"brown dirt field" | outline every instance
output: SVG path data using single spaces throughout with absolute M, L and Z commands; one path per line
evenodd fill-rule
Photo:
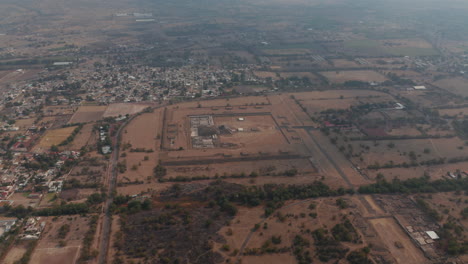
M 228 104 L 232 106 L 258 105 L 264 105 L 269 104 L 269 102 L 266 96 L 250 96 L 248 97 L 232 98 L 224 99 L 210 100 L 202 101 L 201 103 L 203 107 L 226 107 Z
M 47 106 L 46 108 L 45 106 L 43 111 L 46 116 L 63 115 L 68 115 L 73 114 L 76 110 L 77 109 L 76 107 L 66 106 Z
M 354 98 L 352 99 L 333 99 L 317 100 L 313 100 L 302 102 L 301 103 L 302 105 L 306 107 L 308 113 L 319 113 L 322 111 L 329 109 L 336 109 L 338 110 L 343 109 L 347 109 L 356 104 L 356 100 Z
M 466 150 L 464 146 L 464 141 L 456 137 L 455 138 L 425 139 L 399 140 L 386 140 L 378 141 L 378 147 L 371 141 L 354 141 L 351 143 L 355 152 L 359 153 L 362 149 L 359 144 L 364 144 L 370 147 L 370 151 L 362 154 L 364 161 L 361 163 L 357 157 L 352 160 L 361 167 L 364 168 L 378 161 L 381 165 L 392 160 L 395 163 L 412 162 L 407 154 L 413 150 L 418 157 L 417 160 L 421 161 L 430 160 L 436 158 L 446 158 L 448 159 L 458 157 L 466 156 Z M 392 148 L 387 146 L 392 143 L 396 146 Z M 424 149 L 429 149 L 430 153 L 424 153 Z
M 224 236 L 228 243 L 231 247 L 231 249 L 239 249 L 241 246 L 244 240 L 250 232 L 253 226 L 257 223 L 262 222 L 262 216 L 264 212 L 263 208 L 259 207 L 249 208 L 242 207 L 238 209 L 238 213 L 232 221 L 230 226 L 226 226 L 220 229 L 219 234 Z M 233 231 L 233 236 L 226 236 L 225 233 L 230 227 Z
M 83 126 L 83 127 L 80 131 L 75 137 L 75 138 L 68 148 L 66 149 L 75 150 L 79 150 L 84 146 L 86 146 L 89 140 L 92 135 L 93 129 L 93 124 L 87 124 Z
M 78 180 L 83 183 L 100 183 L 102 179 L 103 175 L 105 175 L 104 167 L 107 168 L 107 163 L 104 162 L 102 165 L 98 166 L 89 166 L 88 164 L 80 165 L 80 164 L 74 167 L 73 168 L 70 173 L 67 179 L 70 180 L 70 179 L 74 179 Z M 92 175 L 82 175 L 81 172 L 84 168 L 88 168 L 91 171 L 96 172 L 98 172 Z
M 423 39 L 393 39 L 389 40 L 388 39 L 384 40 L 380 40 L 380 42 L 383 44 L 387 43 L 388 44 L 396 45 L 400 47 L 407 47 L 426 48 L 432 48 L 432 46 L 430 43 Z
M 426 172 L 431 178 L 433 180 L 444 178 L 448 178 L 447 172 L 455 172 L 458 170 L 468 172 L 468 162 L 460 162 L 462 163 L 446 164 L 433 166 L 429 167 L 425 166 L 424 167 L 402 168 L 398 168 L 375 170 L 368 170 L 367 173 L 371 179 L 375 179 L 378 173 L 382 173 L 387 180 L 391 180 L 396 177 L 402 180 L 419 177 L 423 176 Z
M 70 124 L 77 123 L 81 123 L 92 122 L 100 120 L 103 116 L 103 115 L 107 108 L 107 106 L 80 106 L 78 110 L 74 113 L 72 117 L 69 121 Z
M 14 201 L 13 206 L 17 206 L 22 205 L 26 207 L 30 206 L 35 207 L 38 205 L 39 201 L 39 199 L 28 199 L 26 193 L 15 193 L 9 197 L 9 201 L 10 200 Z
M 47 223 L 39 242 L 31 257 L 35 262 L 33 263 L 44 264 L 74 264 L 78 257 L 80 250 L 81 244 L 85 234 L 88 229 L 88 217 L 74 216 L 59 216 L 55 221 L 53 217 L 46 218 Z M 64 239 L 66 246 L 61 248 L 57 246 L 60 240 L 62 240 L 57 237 L 59 228 L 64 224 L 68 224 L 70 226 L 70 230 Z
M 413 243 L 408 236 L 395 221 L 394 219 L 390 218 L 383 218 L 381 219 L 373 219 L 369 220 L 370 222 L 377 232 L 379 236 L 398 263 L 407 264 L 416 264 L 431 263 L 424 256 L 421 251 Z M 404 247 L 400 249 L 395 246 L 395 242 L 400 242 Z
M 77 126 L 73 126 L 71 127 L 61 128 L 59 129 L 47 130 L 43 137 L 41 138 L 39 142 L 34 148 L 35 151 L 48 149 L 49 148 L 53 145 L 57 145 L 61 143 L 63 141 L 69 136 L 70 136 L 73 131 L 76 127 Z
M 276 74 L 275 72 L 259 71 L 255 71 L 254 74 L 259 77 L 262 78 L 267 78 L 269 77 L 273 79 L 274 80 L 278 80 L 279 78 Z
M 223 143 L 232 143 L 237 145 L 242 148 L 247 146 L 251 147 L 256 146 L 260 149 L 264 146 L 269 146 L 274 142 L 279 145 L 286 144 L 286 141 L 275 124 L 271 116 L 247 116 L 244 121 L 238 121 L 236 117 L 214 117 L 214 121 L 216 126 L 224 125 L 236 129 L 243 128 L 245 132 L 237 132 L 231 135 L 220 135 L 220 141 Z M 258 129 L 261 131 L 257 132 L 251 131 L 251 129 Z
M 116 104 L 112 104 L 108 106 L 103 115 L 104 119 L 106 117 L 114 117 L 128 115 L 126 114 L 132 115 L 142 111 L 143 110 L 148 107 L 148 105 L 142 104 L 132 104 L 122 103 L 118 103 Z
M 66 224 L 70 225 L 70 231 L 66 236 L 64 240 L 67 241 L 67 246 L 80 246 L 83 238 L 88 229 L 88 218 L 90 217 L 85 217 L 73 215 L 74 216 L 60 216 L 54 221 L 54 217 L 48 217 L 45 219 L 47 222 L 37 248 L 46 248 L 55 247 L 60 240 L 57 236 L 59 228 L 63 225 Z
M 420 177 L 424 175 L 424 173 L 430 171 L 423 167 L 414 167 L 412 168 L 396 168 L 388 169 L 374 170 L 370 170 L 366 171 L 366 173 L 369 177 L 371 179 L 376 179 L 377 175 L 379 173 L 383 174 L 385 179 L 390 181 L 391 180 L 395 178 L 397 178 L 403 180 Z M 435 177 L 430 174 L 433 179 L 441 178 L 440 177 L 439 173 Z
M 120 158 L 121 161 L 126 160 L 127 167 L 127 171 L 123 174 L 119 174 L 119 182 L 125 182 L 138 180 L 141 181 L 146 181 L 147 177 L 153 176 L 153 169 L 158 163 L 158 158 L 157 154 L 153 153 L 136 153 L 126 152 L 127 157 L 123 158 Z M 144 161 L 144 156 L 148 156 L 148 160 Z M 131 169 L 136 164 L 136 170 Z
M 393 70 L 389 71 L 385 71 L 383 72 L 384 74 L 393 73 L 399 76 L 399 77 L 406 78 L 412 78 L 410 79 L 416 78 L 420 78 L 421 76 L 421 74 L 417 72 L 409 70 Z
M 19 130 L 26 130 L 30 127 L 34 125 L 35 118 L 29 118 L 27 119 L 20 119 L 16 120 L 15 125 L 15 126 L 19 127 Z
M 282 72 L 281 71 L 280 76 L 284 78 L 297 77 L 301 78 L 306 77 L 310 79 L 311 81 L 316 80 L 318 80 L 318 77 L 314 74 L 310 72 Z
M 48 194 L 44 194 L 39 205 L 38 206 L 39 208 L 48 207 L 55 205 L 57 205 L 60 201 L 61 200 L 57 199 L 54 200 L 55 193 L 46 193 Z
M 159 140 L 156 139 L 158 134 L 160 135 L 162 128 L 162 115 L 163 109 L 159 109 L 154 111 L 154 113 L 145 113 L 137 117 L 126 127 L 124 129 L 122 136 L 122 142 L 132 144 L 132 148 L 141 148 L 152 149 L 156 152 L 159 148 Z
M 396 93 L 409 99 L 415 103 L 419 104 L 422 106 L 431 108 L 435 107 L 439 105 L 449 104 L 452 100 L 448 98 L 435 97 L 431 97 L 428 91 L 420 91 L 414 90 L 412 91 L 395 91 Z
M 152 183 L 148 184 L 144 183 L 146 184 L 134 185 L 130 185 L 121 187 L 117 187 L 117 191 L 119 194 L 126 195 L 132 195 L 139 194 L 147 192 L 151 192 L 155 191 L 156 192 L 160 192 L 167 189 L 173 185 L 175 183 Z
M 468 115 L 468 108 L 459 108 L 455 109 L 442 109 L 438 110 L 441 116 L 447 115 L 452 116 L 465 117 L 463 116 Z
M 342 217 L 348 214 L 349 209 L 341 210 L 336 205 L 336 198 L 321 198 L 301 201 L 289 201 L 281 208 L 276 211 L 287 217 L 284 222 L 279 221 L 276 213 L 270 216 L 266 219 L 262 218 L 263 211 L 261 207 L 249 208 L 240 208 L 238 213 L 228 226 L 224 226 L 218 233 L 224 237 L 231 250 L 239 249 L 251 231 L 255 224 L 260 224 L 260 228 L 255 231 L 246 245 L 246 248 L 260 248 L 264 242 L 274 236 L 281 236 L 281 242 L 278 247 L 287 247 L 291 246 L 294 238 L 298 234 L 307 239 L 311 243 L 310 252 L 314 257 L 313 238 L 300 230 L 308 230 L 312 231 L 321 227 L 330 228 L 341 221 Z M 241 256 L 242 262 L 253 263 L 290 263 L 289 261 L 294 258 L 292 252 L 277 254 L 267 254 L 260 256 Z M 345 243 L 344 245 L 352 249 L 364 246 L 365 244 L 359 244 Z M 227 253 L 219 251 L 232 261 L 236 260 Z M 317 218 L 311 218 L 308 214 L 312 212 L 317 212 Z M 312 210 L 308 208 L 311 203 L 316 204 L 316 209 Z M 232 230 L 232 235 L 227 234 L 228 230 Z M 303 217 L 299 216 L 302 212 L 306 215 Z M 345 198 L 348 202 L 352 204 L 351 200 Z M 267 228 L 265 228 L 263 223 L 267 223 Z M 215 248 L 221 247 L 221 245 L 216 245 Z M 295 264 L 295 261 L 290 262 Z
M 57 247 L 51 248 L 36 248 L 32 256 L 33 262 L 31 263 L 44 264 L 74 264 L 78 258 L 80 251 L 80 246 L 66 246 L 68 247 L 58 248 Z
M 454 78 L 444 79 L 434 82 L 433 84 L 452 93 L 465 97 L 467 97 L 468 95 L 468 83 L 467 79 L 466 79 L 462 77 L 456 77 Z
M 332 61 L 335 67 L 339 68 L 352 67 L 357 67 L 355 68 L 362 67 L 354 61 L 349 60 L 345 59 L 334 59 L 330 60 Z
M 386 97 L 391 98 L 387 94 L 380 92 L 376 91 L 358 90 L 331 90 L 329 91 L 322 91 L 302 92 L 292 94 L 300 101 L 305 100 L 328 99 L 339 99 L 341 95 L 345 98 L 364 98 L 372 96 L 373 97 Z
M 256 256 L 243 256 L 242 259 L 242 263 L 251 264 L 290 264 L 297 263 L 295 257 L 291 254 L 270 254 L 272 255 Z
M 270 55 L 301 55 L 310 54 L 310 50 L 306 49 L 267 49 L 263 50 L 264 53 Z
M 298 169 L 299 173 L 314 173 L 315 170 L 307 159 L 297 159 L 293 160 L 275 160 L 273 165 L 271 161 L 257 161 L 235 162 L 230 162 L 228 166 L 225 164 L 218 164 L 183 166 L 167 166 L 167 177 L 184 176 L 199 176 L 204 175 L 214 177 L 217 173 L 220 177 L 225 174 L 229 175 L 232 174 L 239 174 L 244 173 L 248 175 L 253 171 L 255 171 L 260 174 L 267 171 L 269 168 L 274 167 L 274 172 L 276 173 L 294 168 Z M 255 179 L 259 181 L 259 178 Z
M 4 264 L 13 264 L 17 261 L 19 261 L 27 250 L 24 244 L 22 243 L 19 245 L 17 245 L 10 249 L 8 253 L 6 255 L 3 261 Z
M 233 89 L 234 90 L 242 94 L 247 94 L 256 93 L 264 91 L 271 89 L 270 88 L 260 85 L 242 85 L 240 86 L 234 86 Z
M 391 131 L 386 131 L 387 134 L 394 136 L 406 135 L 413 136 L 421 135 L 421 132 L 415 128 L 413 127 L 399 127 L 401 128 L 391 129 Z
M 327 78 L 330 82 L 335 83 L 344 83 L 344 82 L 353 80 L 367 82 L 382 82 L 387 80 L 388 79 L 384 76 L 374 71 L 365 70 L 363 71 L 340 71 L 337 73 L 334 71 L 324 72 L 320 72 L 320 74 Z

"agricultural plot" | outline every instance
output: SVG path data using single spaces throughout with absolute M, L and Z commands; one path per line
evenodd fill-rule
M 264 49 L 263 52 L 264 53 L 267 55 L 274 56 L 282 56 L 301 55 L 305 55 L 310 54 L 310 50 L 306 49 L 302 49 L 296 48 L 298 49 Z
M 83 127 L 78 133 L 70 145 L 69 149 L 74 150 L 79 150 L 84 146 L 88 145 L 90 139 L 93 135 L 93 124 L 87 124 L 83 126 Z
M 339 68 L 357 68 L 361 66 L 353 60 L 341 59 L 332 59 L 331 62 L 333 63 L 334 67 Z
M 374 82 L 383 82 L 387 80 L 387 78 L 379 73 L 378 73 L 374 71 L 367 70 L 363 70 L 365 71 L 338 71 L 320 72 L 320 74 L 327 78 L 331 83 L 344 83 L 347 81 L 351 81 Z
M 44 116 L 48 116 L 67 115 L 72 115 L 77 109 L 76 107 L 66 106 L 48 106 L 43 109 Z
M 274 80 L 278 80 L 279 78 L 275 72 L 263 71 L 255 71 L 254 74 L 259 77 L 262 78 L 272 78 Z
M 361 168 L 362 172 L 371 179 L 383 176 L 389 180 L 394 178 L 405 179 L 419 177 L 426 174 L 434 179 L 445 178 L 449 177 L 449 173 L 453 173 L 456 171 L 463 171 L 467 169 L 466 162 L 462 162 L 466 157 L 465 142 L 455 137 L 453 138 L 424 139 L 390 140 L 337 142 L 336 147 L 345 155 L 349 158 L 356 167 Z M 403 135 L 408 136 L 408 132 Z
M 28 129 L 29 128 L 34 125 L 35 118 L 29 118 L 27 119 L 20 119 L 15 122 L 14 126 L 16 126 L 20 129 L 18 130 L 23 130 L 23 131 Z
M 142 111 L 150 105 L 140 104 L 119 103 L 115 104 L 110 104 L 105 110 L 105 111 L 102 116 L 103 118 L 108 117 L 115 117 L 128 115 L 132 115 L 138 113 Z
M 466 79 L 462 77 L 456 77 L 454 78 L 444 79 L 434 82 L 434 85 L 446 90 L 451 93 L 461 96 L 466 97 L 468 96 L 468 88 L 467 79 Z
M 307 109 L 308 113 L 318 113 L 330 109 L 348 109 L 352 106 L 368 103 L 376 103 L 392 101 L 394 99 L 387 94 L 379 92 L 374 92 L 368 91 L 368 92 L 356 90 L 352 91 L 348 90 L 338 90 L 334 91 L 314 92 L 294 94 L 294 97 L 298 100 L 301 105 Z
M 124 185 L 129 183 L 145 181 L 149 177 L 153 177 L 153 168 L 158 164 L 159 158 L 159 153 L 162 135 L 163 109 L 158 109 L 151 113 L 144 113 L 134 119 L 130 124 L 126 126 L 122 135 L 122 147 L 120 151 L 120 155 L 119 162 L 126 165 L 125 172 L 119 175 L 119 184 Z
M 81 106 L 77 110 L 72 117 L 69 122 L 70 124 L 92 122 L 100 120 L 103 116 L 103 115 L 107 108 L 107 106 Z
M 77 126 L 70 126 L 72 127 L 67 127 L 58 129 L 48 130 L 40 140 L 38 144 L 34 147 L 34 151 L 41 151 L 45 150 L 49 148 L 53 145 L 58 145 L 69 137 L 72 133 L 76 127 Z
M 260 85 L 240 85 L 242 86 L 237 86 L 233 87 L 233 90 L 242 94 L 258 93 L 270 90 L 268 87 Z
M 21 242 L 19 243 L 18 243 L 10 249 L 6 255 L 3 260 L 5 264 L 14 264 L 19 262 L 22 257 L 27 251 L 27 247 L 26 243 L 22 242 Z
M 319 52 L 324 50 L 319 44 L 311 43 L 278 43 L 276 44 L 271 44 L 265 45 L 261 47 L 262 51 L 267 55 L 275 56 L 296 55 L 301 55 L 310 54 L 313 52 Z
M 72 264 L 76 262 L 79 256 L 81 246 L 86 232 L 89 228 L 88 221 L 89 223 L 89 217 L 77 216 L 62 216 L 53 220 L 53 217 L 47 218 L 47 222 L 44 230 L 38 244 L 35 249 L 31 257 L 37 264 Z
M 441 116 L 453 116 L 458 118 L 462 118 L 466 116 L 468 116 L 468 108 L 464 107 L 464 108 L 445 109 L 440 109 L 438 110 Z
M 390 39 L 380 40 L 358 39 L 353 40 L 349 40 L 344 42 L 344 47 L 351 52 L 355 52 L 359 54 L 366 54 L 366 56 L 372 55 L 377 56 L 387 55 L 402 56 L 434 56 L 439 55 L 438 51 L 434 48 L 433 48 L 431 44 L 424 40 L 420 39 Z

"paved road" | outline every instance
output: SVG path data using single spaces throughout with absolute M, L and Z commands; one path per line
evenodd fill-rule
M 114 138 L 113 150 L 110 161 L 108 172 L 107 183 L 108 187 L 107 189 L 108 197 L 106 201 L 103 209 L 104 217 L 102 226 L 101 237 L 101 241 L 99 251 L 98 264 L 105 264 L 110 241 L 110 236 L 112 217 L 109 210 L 113 202 L 118 172 L 116 164 L 117 165 L 119 154 L 119 145 L 122 129 L 137 116 L 135 115 L 130 118 L 124 123 L 120 127 L 117 132 Z
M 99 248 L 98 264 L 105 264 L 107 259 L 107 255 L 109 247 L 110 241 L 111 228 L 112 216 L 110 213 L 110 208 L 113 202 L 118 173 L 117 169 L 117 165 L 119 154 L 119 149 L 121 138 L 121 134 L 123 130 L 132 120 L 139 115 L 133 115 L 121 125 L 114 137 L 113 151 L 109 164 L 108 172 L 109 174 L 106 181 L 107 186 L 108 196 L 103 209 L 104 216 L 101 233 L 101 242 Z M 156 107 L 150 107 L 155 110 L 166 105 L 160 105 Z

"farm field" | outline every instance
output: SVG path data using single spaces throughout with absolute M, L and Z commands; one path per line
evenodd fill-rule
M 124 146 L 122 146 L 119 162 L 126 164 L 127 168 L 125 174 L 119 176 L 119 183 L 125 183 L 145 180 L 153 175 L 153 168 L 159 163 L 159 155 L 162 133 L 163 109 L 156 109 L 154 112 L 142 114 L 134 119 L 130 124 L 125 127 L 122 136 L 122 142 Z
M 390 39 L 380 40 L 358 39 L 351 40 L 345 41 L 344 46 L 348 49 L 353 51 L 371 55 L 380 56 L 384 55 L 405 56 L 433 56 L 438 55 L 438 51 L 432 47 L 432 45 L 426 41 L 422 39 Z
M 451 93 L 461 96 L 466 97 L 468 96 L 468 92 L 467 79 L 466 79 L 462 77 L 456 77 L 454 78 L 444 79 L 434 82 L 434 85 L 446 90 Z
M 455 117 L 461 118 L 465 116 L 468 116 L 468 108 L 466 107 L 462 108 L 446 109 L 440 109 L 438 110 L 441 116 L 446 116 L 444 115 L 453 116 L 457 116 Z
M 105 110 L 102 116 L 103 118 L 110 117 L 115 117 L 128 115 L 132 115 L 142 111 L 150 105 L 146 104 L 138 104 L 122 103 L 119 103 L 115 104 L 110 104 Z
M 13 125 L 19 127 L 19 130 L 26 130 L 32 126 L 33 126 L 35 119 L 33 118 L 30 118 L 26 119 L 22 119 L 16 120 L 15 124 Z
M 101 119 L 107 108 L 107 106 L 80 106 L 76 112 L 73 115 L 69 122 L 71 124 L 80 123 L 84 123 L 97 121 Z
M 333 59 L 331 60 L 333 64 L 336 68 L 356 68 L 360 67 L 360 65 L 354 61 L 345 59 Z
M 265 91 L 268 91 L 270 88 L 260 85 L 240 85 L 242 86 L 237 86 L 233 87 L 233 90 L 242 94 L 257 93 Z
M 141 148 L 157 150 L 158 149 L 157 136 L 161 137 L 162 125 L 163 109 L 158 109 L 151 113 L 144 113 L 134 119 L 124 130 L 122 137 L 122 142 L 132 144 L 131 148 Z
M 275 72 L 261 71 L 255 71 L 254 74 L 259 77 L 262 78 L 272 78 L 274 80 L 278 80 L 279 78 Z
M 267 55 L 277 56 L 292 55 L 303 55 L 310 54 L 310 51 L 307 49 L 302 49 L 298 48 L 296 49 L 265 49 L 261 51 Z
M 41 151 L 45 150 L 49 148 L 53 145 L 58 145 L 63 141 L 69 136 L 70 136 L 73 131 L 76 127 L 77 126 L 72 126 L 70 127 L 62 128 L 58 129 L 48 130 L 40 140 L 38 144 L 35 146 L 34 151 Z
M 80 150 L 82 147 L 87 145 L 93 135 L 93 124 L 85 124 L 75 137 L 73 141 L 70 143 L 70 147 L 69 148 L 73 150 Z
M 259 176 L 258 177 L 276 174 L 280 176 L 282 172 L 292 169 L 297 169 L 299 174 L 306 174 L 315 173 L 316 171 L 307 159 L 297 159 L 293 160 L 276 160 L 273 165 L 271 161 L 254 161 L 230 162 L 228 167 L 223 164 L 209 164 L 205 165 L 177 166 L 167 166 L 168 171 L 166 177 L 173 177 L 186 175 L 195 176 L 201 176 L 203 175 L 213 177 L 217 175 L 221 177 L 225 175 L 228 176 L 235 174 L 239 175 L 243 174 L 248 175 L 255 171 Z M 259 177 L 255 180 L 258 181 Z
M 326 110 L 331 109 L 347 109 L 353 106 L 366 103 L 376 103 L 392 101 L 394 99 L 387 94 L 382 93 L 378 92 L 374 92 L 364 93 L 363 91 L 355 90 L 357 91 L 335 90 L 337 91 L 301 93 L 295 94 L 293 95 L 299 102 L 302 106 L 306 108 L 309 114 L 315 113 L 319 113 Z
M 4 262 L 4 264 L 14 264 L 18 262 L 22 257 L 27 250 L 26 245 L 26 243 L 22 242 L 20 242 L 9 250 L 9 251 L 3 260 Z
M 280 74 L 280 77 L 286 78 L 295 77 L 303 78 L 307 78 L 311 81 L 318 81 L 318 77 L 314 74 L 310 72 L 282 72 L 278 74 Z
M 54 220 L 53 217 L 46 218 L 46 225 L 40 240 L 31 257 L 33 259 L 39 264 L 74 264 L 78 258 L 83 240 L 86 232 L 89 228 L 88 222 L 90 217 L 74 216 L 61 216 Z M 67 224 L 70 227 L 68 232 L 61 234 L 58 229 Z M 65 241 L 65 246 L 58 246 L 61 241 Z
M 438 139 L 421 139 L 399 140 L 381 140 L 376 143 L 372 141 L 352 141 L 352 149 L 357 153 L 362 153 L 363 160 L 362 162 L 357 158 L 353 159 L 355 163 L 364 168 L 377 162 L 382 165 L 392 161 L 395 164 L 400 164 L 405 162 L 409 164 L 414 159 L 418 161 L 423 161 L 442 158 L 448 159 L 466 156 L 465 142 L 457 138 L 442 138 Z M 363 149 L 369 147 L 369 152 Z
M 379 73 L 374 71 L 366 70 L 358 71 L 360 70 L 352 71 L 338 71 L 318 72 L 322 75 L 327 78 L 330 82 L 335 83 L 344 83 L 347 81 L 352 81 L 373 82 L 383 82 L 387 80 L 387 78 Z
M 43 112 L 45 116 L 68 115 L 72 115 L 77 109 L 77 107 L 65 106 L 48 106 L 44 108 Z

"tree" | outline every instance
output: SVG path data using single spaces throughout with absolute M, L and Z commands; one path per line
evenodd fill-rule
M 167 174 L 167 169 L 161 165 L 159 164 L 153 169 L 154 175 L 155 177 L 160 178 L 161 178 Z

